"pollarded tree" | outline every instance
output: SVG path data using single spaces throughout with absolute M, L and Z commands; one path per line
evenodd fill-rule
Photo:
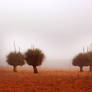
M 36 49 L 29 49 L 25 54 L 25 58 L 28 65 L 32 65 L 34 70 L 34 73 L 38 73 L 37 66 L 40 66 L 41 65 L 43 61 L 45 56 L 43 52 L 39 49 L 35 48 Z
M 16 68 L 18 65 L 21 66 L 25 64 L 24 59 L 24 55 L 22 53 L 18 52 L 19 53 L 13 52 L 9 53 L 9 55 L 7 57 L 7 62 L 8 64 L 13 66 L 13 71 L 16 72 L 17 72 Z
M 89 60 L 89 71 L 92 72 L 92 52 L 87 52 L 87 53 Z
M 89 61 L 90 61 L 88 57 L 87 53 L 79 53 L 73 60 L 72 64 L 75 66 L 79 66 L 80 68 L 80 72 L 83 72 L 83 66 L 88 66 L 89 65 Z

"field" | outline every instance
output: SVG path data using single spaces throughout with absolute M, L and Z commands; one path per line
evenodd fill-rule
M 0 92 L 92 92 L 92 73 L 86 71 L 82 73 L 81 73 L 76 70 L 55 70 L 45 69 L 41 69 L 39 70 L 39 74 L 34 74 L 31 68 L 30 69 L 26 68 L 24 68 L 18 69 L 18 72 L 16 73 L 15 74 L 12 70 L 12 68 L 0 68 Z

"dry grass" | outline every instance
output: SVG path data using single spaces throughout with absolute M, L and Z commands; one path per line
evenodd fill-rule
M 67 71 L 61 70 L 54 70 L 40 69 L 39 74 L 34 74 L 32 70 L 27 68 L 22 68 L 17 70 L 19 71 L 16 73 L 12 72 L 12 69 L 10 68 L 1 68 L 0 71 L 0 92 L 92 92 L 92 73 L 86 71 L 82 73 L 80 73 L 77 71 L 71 71 L 65 70 Z

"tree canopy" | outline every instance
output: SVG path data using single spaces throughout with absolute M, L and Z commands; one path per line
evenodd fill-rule
M 8 64 L 13 66 L 14 68 L 15 73 L 16 71 L 16 66 L 20 65 L 21 66 L 25 64 L 24 59 L 24 55 L 22 53 L 18 52 L 19 53 L 13 52 L 9 53 L 9 55 L 7 57 L 7 62 Z
M 87 53 L 79 53 L 73 60 L 72 64 L 75 66 L 88 66 L 90 62 L 90 60 Z
M 43 52 L 39 49 L 35 48 L 37 49 L 29 49 L 25 54 L 25 58 L 28 64 L 30 65 L 37 66 L 41 65 L 45 56 Z

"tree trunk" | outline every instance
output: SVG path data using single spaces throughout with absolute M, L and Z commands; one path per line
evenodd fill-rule
M 35 66 L 33 66 L 34 72 L 34 73 L 38 73 L 37 67 Z
M 16 72 L 17 72 L 16 67 L 17 66 L 13 66 L 13 71 Z
M 83 66 L 80 66 L 80 72 L 83 72 Z
M 90 68 L 90 72 L 92 72 L 92 65 L 90 65 L 89 68 Z

